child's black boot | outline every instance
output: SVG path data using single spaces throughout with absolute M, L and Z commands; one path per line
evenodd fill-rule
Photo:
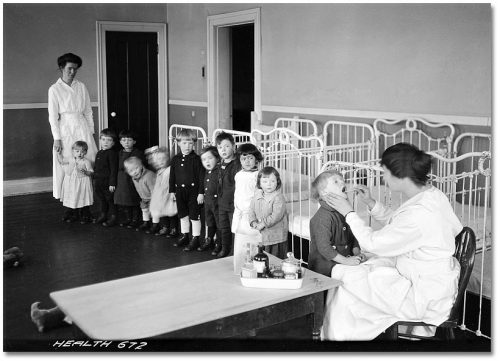
M 185 245 L 189 242 L 189 234 L 187 233 L 183 233 L 179 239 L 173 244 L 176 247 L 181 247 Z
M 108 227 L 112 227 L 116 225 L 117 223 L 117 219 L 115 214 L 111 215 L 109 219 L 104 222 L 103 221 L 103 226 Z
M 220 251 L 221 251 L 222 247 L 222 246 L 221 242 L 217 239 L 215 241 L 215 247 L 211 254 L 214 256 L 217 256 Z
M 136 231 L 146 231 L 149 227 L 149 221 L 143 221 L 143 223 L 136 228 Z
M 220 251 L 216 256 L 216 258 L 223 258 L 229 255 L 230 251 L 230 247 L 224 244 L 223 243 Z
M 189 244 L 182 250 L 188 252 L 193 250 L 197 248 L 199 244 L 199 236 L 193 236 Z
M 106 221 L 107 218 L 106 213 L 101 213 L 98 218 L 94 221 L 94 223 L 99 224 L 100 224 Z
M 159 223 L 153 223 L 151 227 L 145 231 L 145 233 L 150 234 L 155 234 L 160 230 L 160 226 Z
M 208 237 L 204 239 L 204 240 L 197 249 L 197 251 L 204 251 L 207 249 L 211 248 L 213 244 L 213 239 L 212 237 Z
M 174 238 L 178 236 L 177 228 L 176 227 L 172 227 L 168 233 L 166 234 L 166 238 Z

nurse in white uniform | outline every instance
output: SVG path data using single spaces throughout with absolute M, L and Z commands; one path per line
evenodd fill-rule
M 410 144 L 400 143 L 386 149 L 381 160 L 385 182 L 392 192 L 402 192 L 407 199 L 395 212 L 372 199 L 365 186 L 357 186 L 359 198 L 364 201 L 373 217 L 386 226 L 375 232 L 355 213 L 350 203 L 343 197 L 331 194 L 327 198 L 327 203 L 345 216 L 346 220 L 362 249 L 376 255 L 358 266 L 337 265 L 333 268 L 331 276 L 344 282 L 339 288 L 328 293 L 325 316 L 321 336 L 323 340 L 372 340 L 398 320 L 421 321 L 437 326 L 447 319 L 457 294 L 460 265 L 454 257 L 455 239 L 462 227 L 447 198 L 440 190 L 426 183 L 433 158 Z M 432 336 L 436 327 L 418 327 L 412 334 Z
M 75 78 L 77 71 L 82 66 L 82 59 L 78 56 L 70 52 L 59 57 L 57 61 L 61 76 L 49 89 L 48 94 L 48 105 L 49 121 L 54 141 L 53 148 L 53 197 L 60 200 L 62 187 L 64 176 L 64 172 L 56 157 L 57 153 L 62 153 L 63 157 L 67 158 L 71 158 L 71 147 L 74 142 L 79 140 L 87 142 L 88 148 L 86 158 L 94 162 L 97 151 L 96 143 L 93 137 L 94 131 L 94 125 L 89 94 L 86 86 Z

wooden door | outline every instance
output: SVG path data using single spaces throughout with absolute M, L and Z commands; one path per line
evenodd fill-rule
M 108 127 L 114 129 L 118 133 L 124 129 L 133 130 L 138 136 L 136 147 L 142 150 L 159 143 L 158 94 L 158 56 L 157 33 L 141 32 L 124 32 L 106 31 L 106 60 Z

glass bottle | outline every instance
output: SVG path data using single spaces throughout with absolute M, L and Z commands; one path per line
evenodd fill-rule
M 256 269 L 258 278 L 265 278 L 269 269 L 269 258 L 264 252 L 264 246 L 261 244 L 259 244 L 258 249 L 258 253 L 254 255 L 253 264 L 255 269 Z

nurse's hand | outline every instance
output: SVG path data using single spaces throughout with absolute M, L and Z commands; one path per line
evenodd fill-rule
M 349 201 L 344 197 L 343 196 L 332 193 L 327 193 L 321 197 L 324 199 L 324 200 L 328 205 L 336 210 L 344 216 L 348 213 L 353 211 L 353 208 Z
M 62 149 L 62 141 L 60 140 L 54 140 L 53 148 L 57 153 L 61 153 Z
M 371 196 L 371 194 L 369 188 L 363 185 L 355 185 L 353 188 L 356 192 L 358 196 L 358 200 L 359 199 L 364 203 L 368 205 L 370 209 L 372 209 L 376 202 Z

